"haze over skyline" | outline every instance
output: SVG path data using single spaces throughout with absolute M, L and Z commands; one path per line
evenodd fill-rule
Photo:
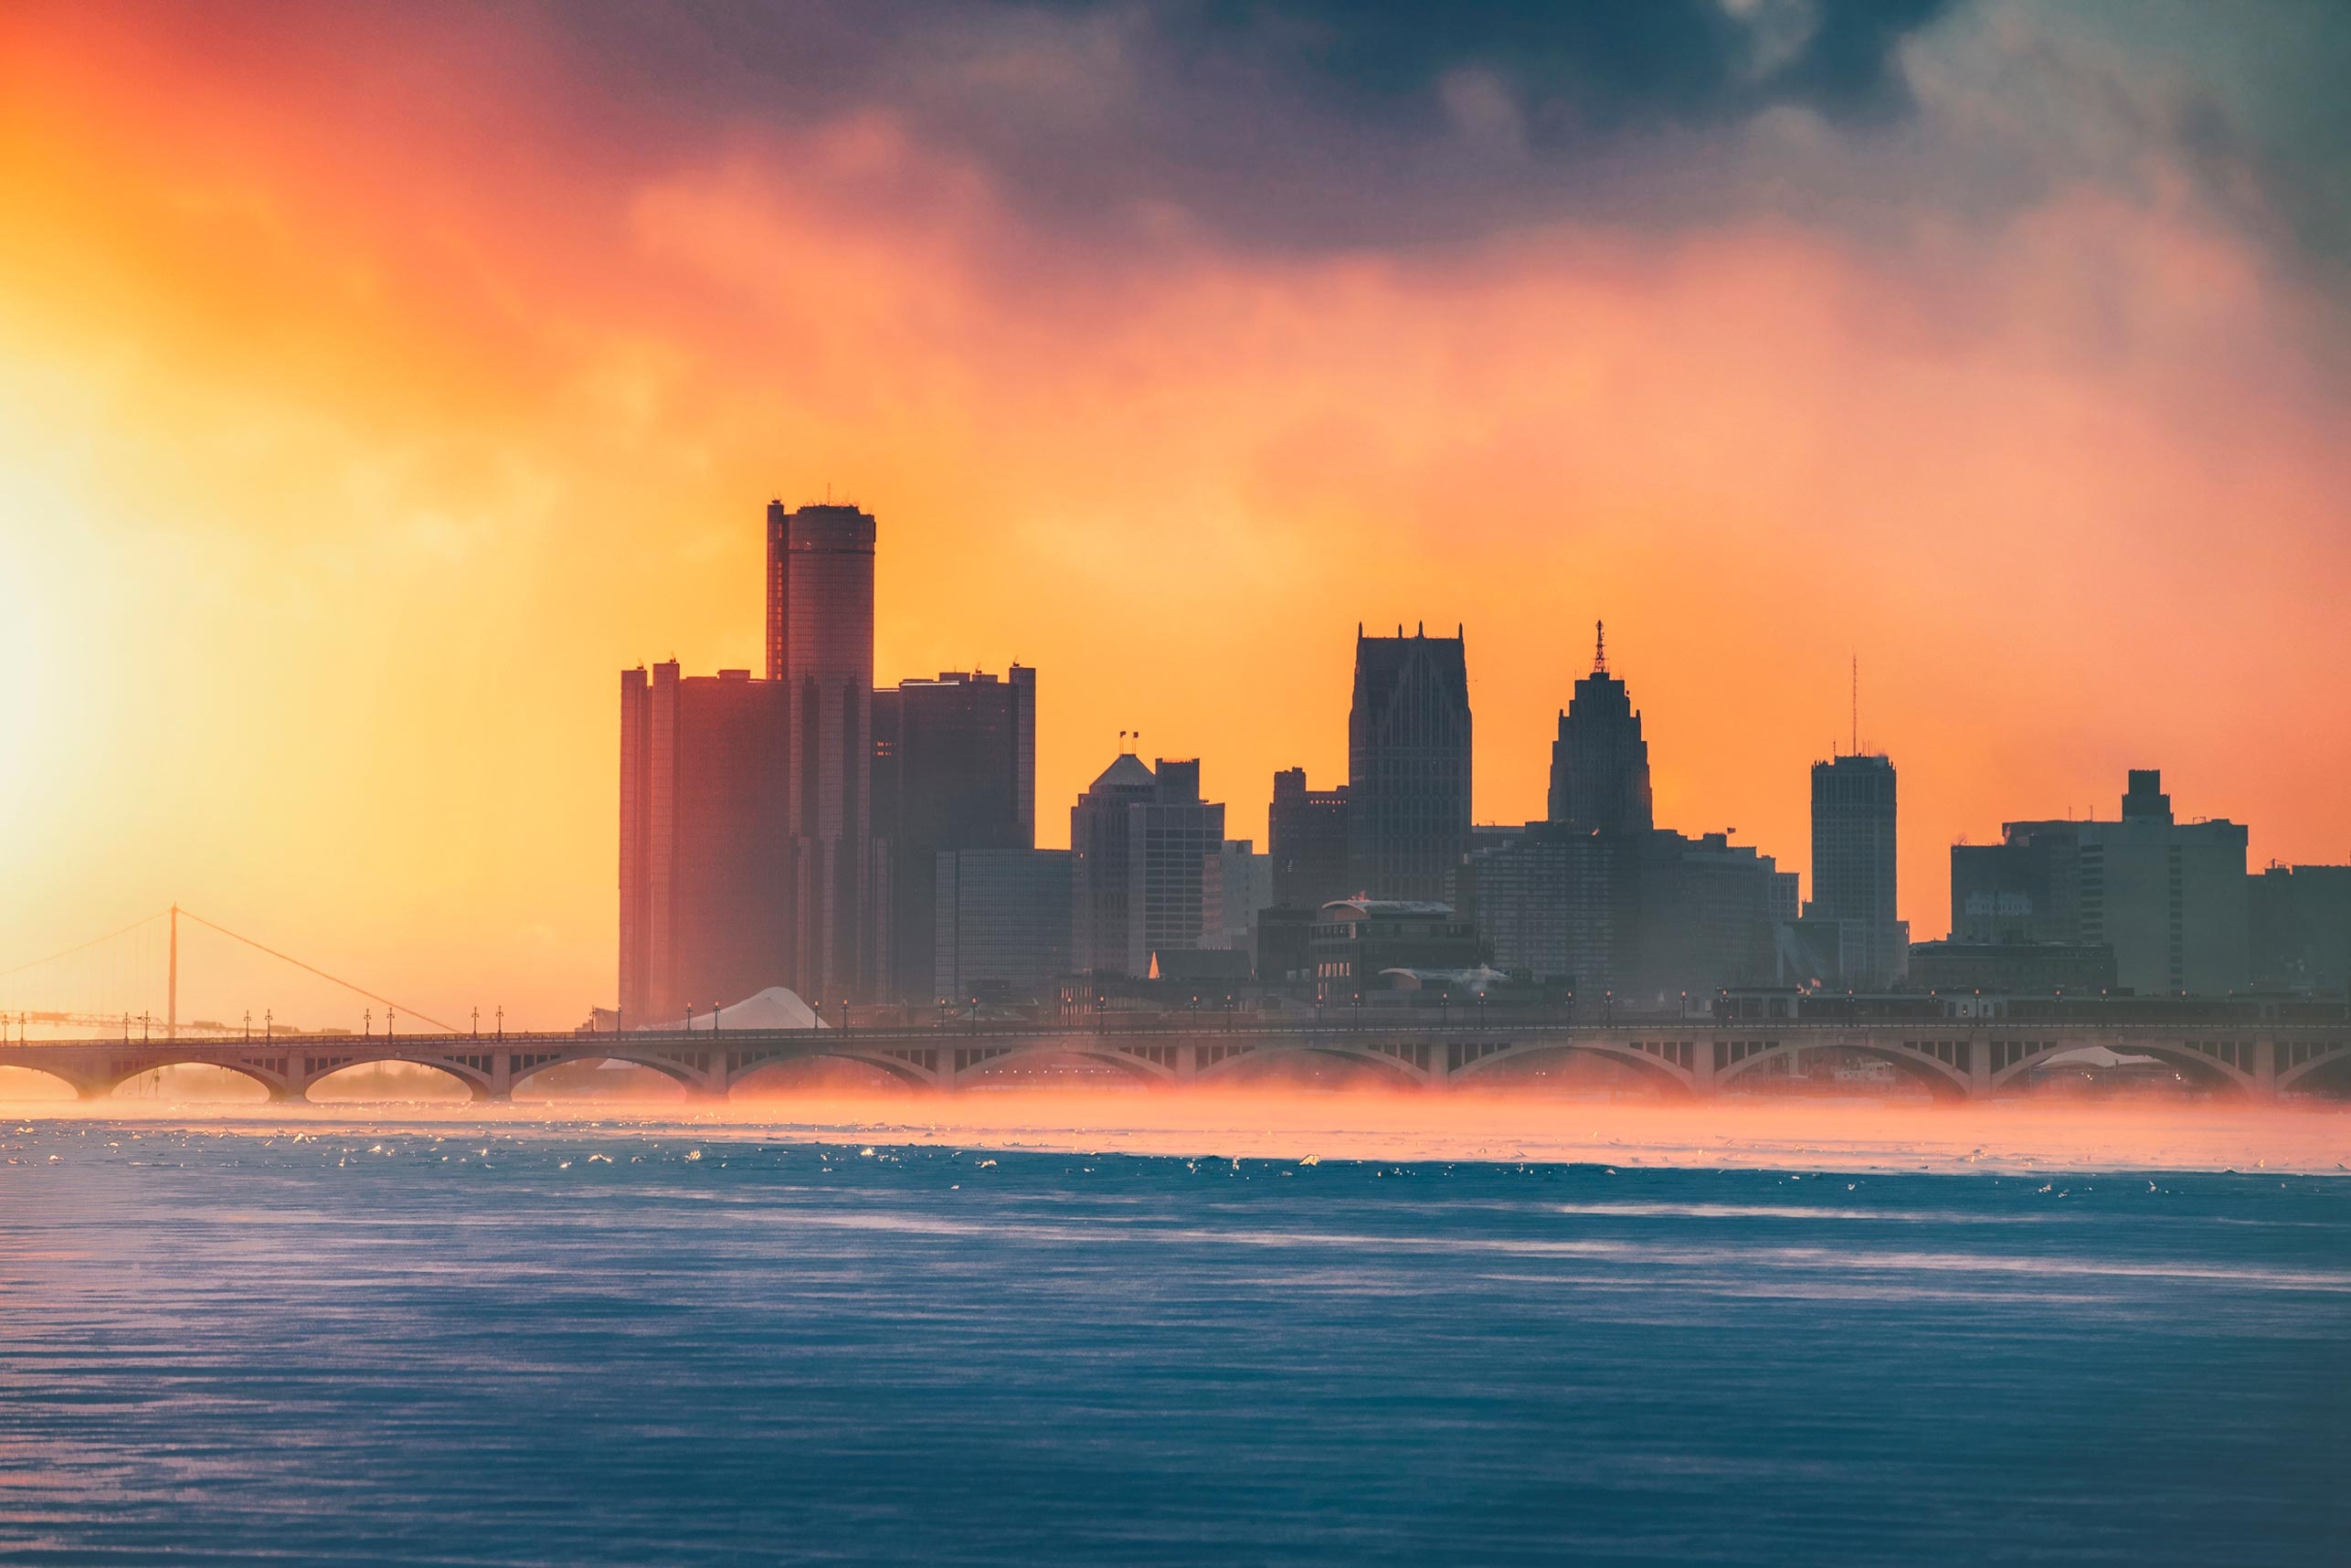
M 614 4 L 306 15 L 293 8 L 20 5 L 0 19 L 0 180 L 13 224 L 0 263 L 0 962 L 34 956 L 180 899 L 449 1017 L 477 1001 L 560 1022 L 612 993 L 612 668 L 677 656 L 691 672 L 759 665 L 762 503 L 852 498 L 878 515 L 876 677 L 1037 666 L 1040 842 L 1063 842 L 1068 802 L 1134 727 L 1146 755 L 1197 756 L 1235 835 L 1261 838 L 1273 769 L 1342 779 L 1352 628 L 1467 625 L 1478 821 L 1541 816 L 1554 725 L 1600 619 L 1648 731 L 1660 822 L 1721 829 L 1806 870 L 1806 767 L 1846 738 L 1848 657 L 1862 659 L 1862 736 L 1902 768 L 1902 913 L 1923 936 L 1946 925 L 1949 842 L 2015 818 L 2113 811 L 2125 768 L 2162 767 L 2183 812 L 2249 822 L 2253 861 L 2345 859 L 2342 599 L 2351 586 L 2343 131 L 2346 29 L 2316 6 L 2151 6 L 1659 5 L 1647 23 L 1577 22 L 1499 5 L 1339 27 L 1340 8 L 1089 5 L 644 9 Z

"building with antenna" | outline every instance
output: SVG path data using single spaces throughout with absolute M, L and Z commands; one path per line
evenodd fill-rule
M 1908 926 L 1898 918 L 1898 804 L 1896 770 L 1888 757 L 1856 752 L 1813 765 L 1811 775 L 1812 868 L 1813 898 L 1805 907 L 1805 921 L 1819 938 L 1825 957 L 1833 938 L 1837 981 L 1852 990 L 1880 990 L 1896 983 L 1907 971 Z
M 1202 800 L 1197 759 L 1161 759 L 1154 768 L 1124 750 L 1077 800 L 1071 814 L 1071 965 L 1079 973 L 1146 978 L 1156 952 L 1202 948 L 1211 931 L 1221 929 L 1224 840 L 1224 806 Z
M 1551 761 L 1548 820 L 1588 832 L 1617 835 L 1644 835 L 1654 827 L 1648 755 L 1639 713 L 1631 707 L 1626 683 L 1607 673 L 1604 623 L 1595 623 L 1595 653 L 1591 673 L 1576 682 L 1570 705 L 1560 713 Z

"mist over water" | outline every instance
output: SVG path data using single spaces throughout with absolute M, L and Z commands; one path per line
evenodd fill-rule
M 2351 1424 L 2351 1181 L 2335 1172 L 2341 1116 L 2014 1107 L 2001 1118 L 1863 1107 L 1495 1108 L 1368 1097 L 1307 1103 L 1194 1099 L 1032 1101 L 900 1102 L 791 1119 L 553 1119 L 435 1111 L 19 1118 L 0 1139 L 0 1561 L 592 1563 L 875 1561 L 944 1563 L 2339 1563 L 2351 1516 L 2339 1474 Z M 2196 1137 L 2222 1160 L 2163 1162 Z

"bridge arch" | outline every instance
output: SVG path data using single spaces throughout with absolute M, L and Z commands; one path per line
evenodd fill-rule
M 1283 1064 L 1333 1062 L 1365 1071 L 1369 1075 L 1394 1086 L 1417 1086 L 1428 1082 L 1428 1075 L 1403 1059 L 1364 1044 L 1314 1041 L 1289 1047 L 1261 1049 L 1232 1055 L 1196 1069 L 1194 1081 L 1230 1080 L 1276 1072 Z M 1444 1045 L 1432 1043 L 1428 1048 L 1432 1053 L 1443 1053 Z
M 651 1050 L 633 1050 L 617 1044 L 610 1049 L 600 1044 L 589 1048 L 548 1054 L 544 1060 L 516 1060 L 511 1067 L 507 1089 L 510 1096 L 532 1079 L 556 1068 L 594 1062 L 617 1062 L 655 1072 L 692 1094 L 702 1092 L 706 1086 L 706 1078 L 691 1068 Z M 490 1090 L 487 1075 L 482 1079 L 484 1098 Z
M 735 1067 L 726 1077 L 725 1092 L 731 1094 L 747 1086 L 756 1096 L 772 1083 L 779 1088 L 791 1086 L 793 1075 L 813 1069 L 851 1065 L 876 1074 L 895 1086 L 918 1087 L 933 1086 L 936 1078 L 913 1063 L 891 1057 L 879 1051 L 852 1049 L 821 1048 L 764 1058 Z
M 468 1071 L 439 1055 L 393 1050 L 336 1065 L 305 1076 L 298 1098 L 315 1104 L 319 1088 L 344 1089 L 356 1086 L 351 1082 L 352 1076 L 394 1066 L 425 1070 L 436 1086 L 445 1084 L 454 1086 L 473 1102 L 489 1097 L 488 1075 Z
M 1714 1083 L 1721 1087 L 1766 1063 L 1791 1060 L 1798 1050 L 1832 1048 L 1850 1051 L 1891 1065 L 1899 1074 L 1924 1086 L 1939 1100 L 1964 1100 L 1972 1094 L 1972 1083 L 1965 1066 L 1943 1062 L 1937 1056 L 1884 1040 L 1865 1039 L 1837 1040 L 1827 1044 L 1788 1042 L 1752 1054 L 1715 1069 Z
M 1544 1040 L 1484 1055 L 1466 1064 L 1451 1075 L 1456 1082 L 1488 1077 L 1541 1058 L 1577 1057 L 1608 1062 L 1625 1069 L 1636 1080 L 1657 1086 L 1675 1096 L 1687 1097 L 1694 1093 L 1694 1076 L 1657 1055 L 1620 1042 Z M 1709 1049 L 1705 1042 L 1699 1042 L 1697 1049 Z
M 211 1069 L 256 1084 L 263 1090 L 266 1100 L 274 1102 L 297 1097 L 285 1079 L 262 1069 L 236 1060 L 214 1060 L 199 1055 L 180 1056 L 158 1054 L 142 1058 L 133 1068 L 94 1080 L 82 1092 L 86 1099 L 113 1098 L 124 1086 L 146 1076 L 178 1067 L 195 1066 Z
M 2121 1055 L 2147 1056 L 2178 1071 L 2190 1082 L 2200 1086 L 2226 1088 L 2249 1098 L 2259 1092 L 2254 1074 L 2176 1042 L 2060 1042 L 2054 1050 L 2039 1053 L 1996 1071 L 1988 1081 L 1994 1093 L 2016 1093 L 2028 1084 L 2036 1069 L 2047 1067 L 2053 1057 L 2090 1044 L 2101 1044 Z M 2243 1048 L 2249 1054 L 2252 1047 L 2247 1042 Z
M 102 1097 L 111 1092 L 112 1084 L 94 1087 L 88 1083 L 59 1069 L 19 1062 L 10 1062 L 4 1065 L 14 1073 L 21 1073 L 27 1078 L 60 1086 L 66 1092 L 66 1099 L 87 1099 Z M 0 1075 L 0 1100 L 15 1100 L 20 1081 Z
M 943 1070 L 937 1081 L 952 1084 L 969 1080 L 988 1071 L 1031 1066 L 1057 1060 L 1115 1069 L 1128 1081 L 1153 1087 L 1175 1082 L 1178 1046 L 1160 1040 L 1126 1046 L 1096 1034 L 1074 1037 L 1040 1037 L 1009 1044 L 967 1041 L 959 1047 L 952 1036 L 943 1039 L 939 1047 Z M 955 1052 L 959 1048 L 973 1053 L 974 1058 L 957 1067 Z
M 2273 1046 L 2278 1062 L 2273 1079 L 2274 1086 L 2281 1091 L 2292 1089 L 2324 1094 L 2339 1094 L 2351 1088 L 2351 1041 L 2314 1043 L 2306 1057 L 2297 1062 L 2289 1060 L 2285 1043 Z

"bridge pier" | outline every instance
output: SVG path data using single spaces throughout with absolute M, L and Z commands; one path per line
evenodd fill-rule
M 1428 1059 L 1425 1070 L 1424 1087 L 1427 1092 L 1443 1093 L 1450 1088 L 1450 1054 L 1452 1047 L 1449 1044 L 1440 1041 L 1431 1043 L 1428 1047 Z

